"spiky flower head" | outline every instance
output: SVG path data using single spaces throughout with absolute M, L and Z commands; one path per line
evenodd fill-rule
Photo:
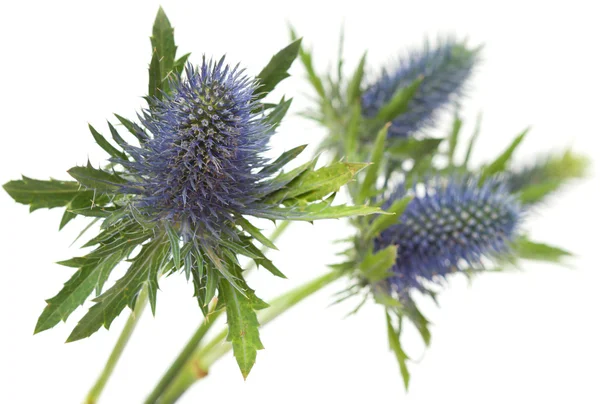
M 450 273 L 479 266 L 484 257 L 491 258 L 508 253 L 511 241 L 515 238 L 522 211 L 519 204 L 507 191 L 505 184 L 498 179 L 488 179 L 481 186 L 477 177 L 465 176 L 466 177 L 446 178 L 439 177 L 426 182 L 424 193 L 420 195 L 414 190 L 409 191 L 417 194 L 407 207 L 396 224 L 384 230 L 375 241 L 375 250 L 379 250 L 391 245 L 397 245 L 397 258 L 392 270 L 394 274 L 387 279 L 390 290 L 402 298 L 413 288 L 423 291 L 427 282 L 440 280 Z M 396 199 L 405 195 L 407 192 L 402 185 L 394 193 L 388 203 L 392 203 Z
M 406 58 L 400 59 L 395 66 L 389 69 L 383 69 L 378 79 L 367 88 L 362 97 L 362 109 L 365 116 L 370 118 L 375 117 L 381 108 L 390 101 L 396 92 L 411 85 L 415 81 L 421 77 L 422 81 L 404 113 L 394 119 L 388 133 L 389 137 L 405 138 L 422 129 L 433 125 L 436 114 L 445 106 L 456 97 L 461 95 L 465 84 L 478 60 L 478 50 L 468 48 L 464 42 L 459 42 L 451 38 L 431 47 L 427 42 L 422 49 L 411 51 Z
M 165 219 L 182 226 L 182 231 L 192 231 L 205 236 L 225 230 L 233 215 L 251 213 L 262 208 L 257 202 L 265 186 L 261 181 L 265 177 L 259 172 L 266 162 L 262 155 L 273 132 L 260 113 L 256 112 L 258 105 L 253 96 L 257 86 L 256 82 L 243 74 L 243 69 L 226 65 L 223 58 L 217 62 L 204 60 L 199 68 L 187 65 L 184 77 L 173 82 L 169 93 L 160 100 L 152 100 L 150 110 L 145 110 L 141 122 L 152 136 L 138 148 L 131 147 L 127 150 L 134 158 L 135 162 L 122 162 L 138 179 L 128 186 L 128 191 L 140 193 L 137 204 L 141 211 L 155 218 Z

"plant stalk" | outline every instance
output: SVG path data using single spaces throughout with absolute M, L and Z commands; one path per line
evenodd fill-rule
M 135 308 L 131 313 L 101 373 L 97 380 L 88 393 L 85 400 L 85 404 L 96 404 L 106 385 L 130 338 L 133 333 L 142 314 L 148 302 L 148 297 L 147 288 L 144 287 L 140 292 L 136 300 Z
M 225 341 L 227 330 L 225 329 L 203 346 L 196 349 L 189 356 L 184 366 L 171 384 L 161 391 L 157 387 L 151 400 L 146 400 L 146 404 L 173 404 L 197 381 L 208 375 L 209 368 L 219 359 L 232 349 L 232 345 Z M 297 304 L 342 276 L 344 272 L 335 270 L 310 281 L 284 294 L 270 302 L 270 307 L 258 312 L 259 323 L 264 326 Z

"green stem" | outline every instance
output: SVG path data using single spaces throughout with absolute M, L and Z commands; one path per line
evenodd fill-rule
M 211 327 L 222 312 L 222 311 L 215 312 L 209 315 L 210 319 L 204 320 L 188 342 L 156 386 L 146 399 L 145 404 L 156 402 L 161 395 L 188 361 L 189 357 L 193 354 L 201 340 Z
M 177 374 L 179 374 L 188 361 L 188 360 L 200 343 L 205 334 L 210 328 L 220 313 L 215 313 L 209 322 L 202 323 L 181 352 L 146 399 L 145 403 L 152 403 L 157 401 L 161 395 L 171 383 Z M 290 224 L 290 221 L 282 221 L 279 224 L 270 236 L 270 240 L 274 242 L 280 237 Z M 252 267 L 252 262 L 250 262 L 245 269 L 246 270 Z M 265 253 L 266 247 L 261 249 Z
M 219 359 L 232 349 L 231 344 L 225 341 L 227 330 L 225 329 L 203 346 L 196 349 L 189 357 L 181 371 L 169 386 L 162 393 L 156 401 L 146 401 L 146 404 L 171 404 L 177 401 L 181 396 L 194 382 L 205 377 L 208 373 L 209 368 Z M 332 271 L 292 290 L 271 301 L 269 307 L 258 313 L 259 322 L 264 326 L 294 306 L 339 278 L 344 273 L 341 271 Z
M 85 400 L 85 404 L 95 404 L 101 394 L 124 350 L 148 302 L 147 288 L 143 288 L 138 297 L 135 306 L 135 308 L 130 315 L 107 361 L 105 366 L 96 382 L 90 390 Z

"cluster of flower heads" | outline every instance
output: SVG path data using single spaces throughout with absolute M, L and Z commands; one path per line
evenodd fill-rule
M 257 87 L 257 82 L 244 75 L 244 70 L 224 64 L 224 57 L 217 62 L 204 60 L 199 68 L 188 65 L 185 71 L 185 76 L 172 82 L 170 93 L 160 99 L 152 100 L 150 109 L 145 111 L 141 120 L 144 126 L 151 135 L 139 148 L 131 146 L 127 150 L 135 160 L 121 162 L 137 179 L 127 185 L 127 191 L 140 194 L 137 203 L 141 211 L 155 218 L 166 219 L 181 226 L 182 231 L 191 231 L 207 235 L 215 235 L 228 229 L 227 224 L 235 214 L 250 214 L 265 208 L 258 201 L 265 192 L 265 175 L 260 173 L 267 161 L 262 155 L 273 132 L 266 123 L 263 114 L 256 112 L 258 105 L 253 95 Z
M 401 60 L 395 68 L 383 70 L 379 78 L 366 89 L 361 98 L 363 114 L 369 118 L 375 117 L 379 111 L 394 95 L 399 90 L 407 87 L 420 77 L 422 82 L 411 100 L 405 113 L 394 119 L 388 131 L 389 137 L 405 138 L 420 130 L 433 124 L 435 115 L 441 108 L 449 103 L 455 96 L 459 96 L 478 59 L 478 51 L 467 48 L 465 44 L 451 38 L 433 48 L 426 44 L 424 48 L 410 53 L 407 58 Z
M 480 185 L 478 177 L 468 176 L 445 178 L 439 177 L 426 181 L 423 195 L 419 195 L 416 188 L 408 191 L 402 186 L 398 187 L 388 201 L 388 205 L 410 192 L 416 194 L 396 224 L 383 231 L 375 241 L 375 250 L 379 250 L 391 245 L 397 246 L 397 259 L 392 269 L 393 275 L 386 279 L 390 290 L 402 299 L 407 296 L 411 289 L 425 290 L 426 283 L 440 281 L 449 273 L 460 271 L 464 268 L 480 265 L 483 257 L 493 258 L 499 254 L 507 254 L 510 250 L 510 245 L 517 233 L 522 214 L 521 208 L 517 200 L 508 192 L 504 182 L 496 178 L 489 179 Z

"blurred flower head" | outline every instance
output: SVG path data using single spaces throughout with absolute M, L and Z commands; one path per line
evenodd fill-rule
M 257 203 L 264 189 L 264 175 L 259 172 L 267 161 L 262 156 L 273 130 L 265 123 L 262 113 L 255 112 L 259 106 L 252 97 L 257 85 L 255 81 L 244 75 L 242 69 L 226 65 L 223 58 L 217 62 L 204 60 L 200 67 L 187 66 L 184 77 L 172 82 L 170 94 L 164 94 L 163 100 L 152 100 L 150 109 L 145 111 L 141 120 L 151 137 L 138 148 L 130 146 L 129 151 L 135 161 L 123 163 L 135 177 L 128 190 L 139 194 L 138 205 L 141 211 L 155 218 L 166 219 L 181 227 L 182 231 L 192 231 L 202 236 L 215 235 L 227 228 L 233 215 L 250 213 L 261 208 Z
M 388 136 L 402 138 L 407 137 L 419 130 L 431 126 L 434 122 L 436 113 L 456 97 L 461 95 L 465 84 L 478 60 L 478 49 L 469 49 L 464 42 L 457 42 L 453 37 L 440 42 L 433 48 L 427 42 L 422 49 L 412 51 L 408 56 L 400 60 L 393 68 L 383 69 L 378 79 L 367 88 L 362 97 L 362 106 L 363 114 L 369 118 L 375 117 L 381 108 L 390 101 L 396 92 L 407 87 L 417 79 L 422 78 L 422 82 L 410 102 L 406 111 L 394 120 L 388 132 Z
M 518 226 L 522 215 L 519 203 L 507 191 L 505 184 L 498 179 L 488 179 L 480 186 L 478 177 L 464 176 L 447 178 L 439 177 L 425 182 L 425 188 L 421 194 L 415 189 L 409 191 L 416 194 L 396 224 L 384 230 L 375 241 L 375 250 L 379 250 L 391 245 L 397 246 L 397 259 L 392 269 L 393 275 L 387 278 L 390 291 L 403 298 L 414 288 L 423 291 L 427 282 L 441 280 L 450 273 L 480 266 L 484 257 L 493 258 L 510 252 L 510 244 L 517 234 Z M 400 186 L 395 191 L 387 203 L 389 204 L 408 193 L 404 186 Z

